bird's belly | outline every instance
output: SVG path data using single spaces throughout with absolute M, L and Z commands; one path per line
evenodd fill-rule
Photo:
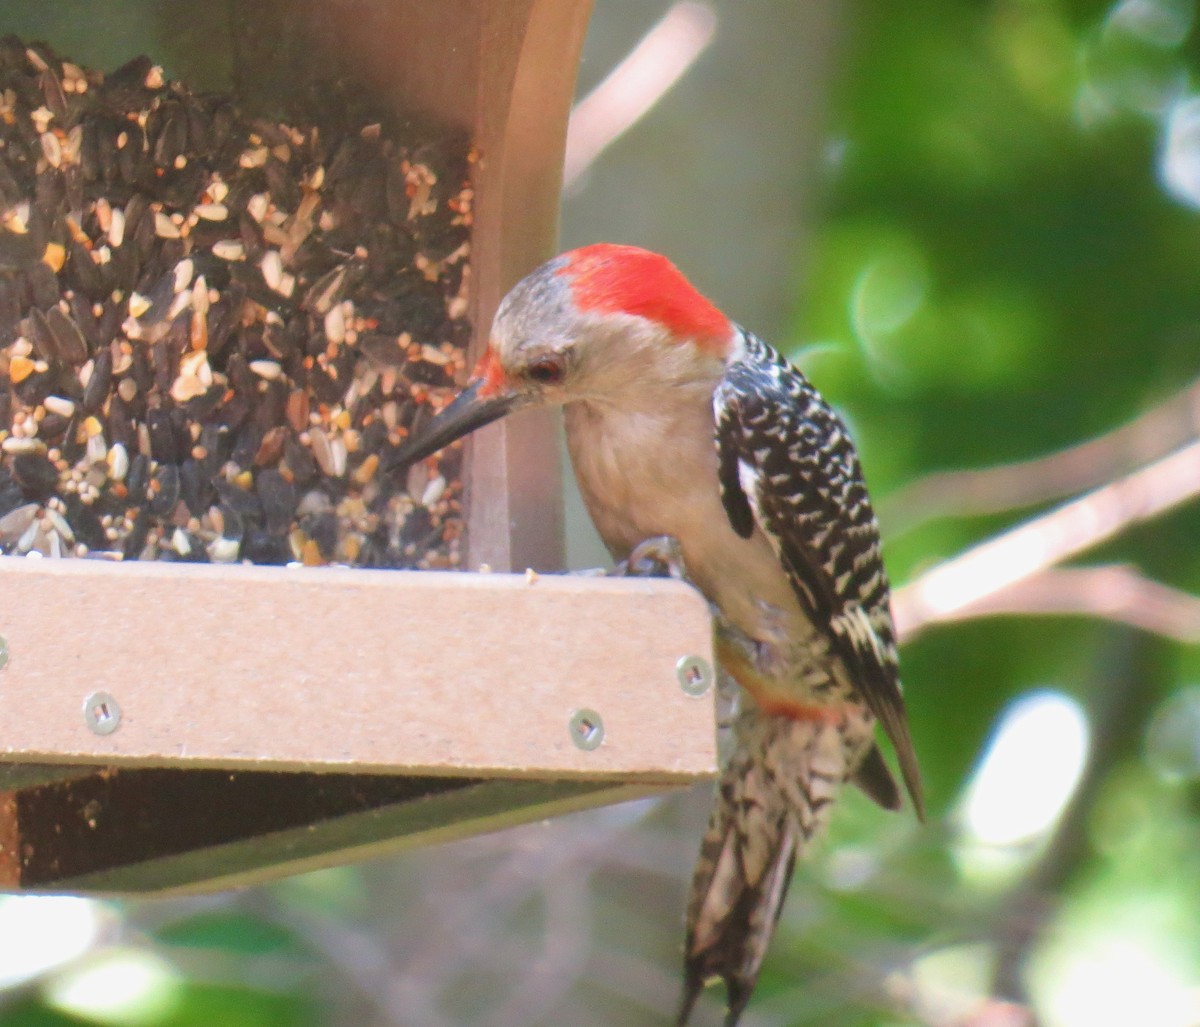
M 673 425 L 660 433 L 654 419 L 642 419 L 639 432 L 623 432 L 626 420 L 608 421 L 580 405 L 567 408 L 567 436 L 579 489 L 598 532 L 615 559 L 623 559 L 645 539 L 666 534 L 678 541 L 688 577 L 718 611 L 718 657 L 729 672 L 767 710 L 797 716 L 811 707 L 825 708 L 845 699 L 844 683 L 837 681 L 825 634 L 810 624 L 769 540 L 760 531 L 745 539 L 734 531 L 721 499 L 715 447 L 711 437 L 711 412 L 701 406 L 695 426 Z M 576 432 L 585 431 L 589 445 L 575 445 Z M 704 430 L 701 415 L 710 419 Z
M 733 531 L 721 503 L 714 474 L 711 490 L 685 491 L 682 502 L 666 501 L 641 507 L 611 504 L 581 481 L 581 490 L 598 531 L 615 558 L 622 559 L 639 543 L 653 536 L 667 535 L 678 541 L 689 580 L 703 593 L 718 613 L 716 624 L 716 654 L 721 665 L 734 678 L 762 712 L 795 720 L 835 724 L 847 716 L 847 704 L 857 708 L 862 702 L 830 652 L 828 638 L 807 618 L 770 544 L 760 532 L 744 540 Z
M 568 442 L 580 491 L 596 529 L 615 559 L 622 560 L 645 539 L 666 534 L 679 542 L 688 576 L 728 622 L 755 641 L 767 643 L 783 638 L 796 639 L 812 631 L 773 549 L 761 532 L 744 539 L 734 531 L 722 503 L 711 429 L 676 427 L 656 438 L 654 421 L 642 421 L 643 431 L 627 439 L 617 426 L 588 411 L 567 408 Z M 572 444 L 581 419 L 586 421 L 591 444 L 583 447 Z

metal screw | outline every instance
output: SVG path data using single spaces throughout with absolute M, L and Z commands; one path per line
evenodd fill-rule
M 574 743 L 580 750 L 589 751 L 597 749 L 603 741 L 605 731 L 602 719 L 595 710 L 585 708 L 576 711 L 572 716 L 569 723 L 569 730 Z
M 676 664 L 676 676 L 681 687 L 686 694 L 693 697 L 703 696 L 708 690 L 712 683 L 712 672 L 708 663 L 701 657 L 694 655 L 689 655 L 680 658 Z
M 7 640 L 2 636 L 0 636 L 0 670 L 2 670 L 7 664 L 9 657 L 9 650 Z
M 106 736 L 116 731 L 121 722 L 122 713 L 119 705 L 113 696 L 106 692 L 97 692 L 92 694 L 85 700 L 83 711 L 85 721 L 90 731 L 97 735 Z

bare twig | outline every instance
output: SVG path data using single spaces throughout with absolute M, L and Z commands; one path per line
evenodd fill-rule
M 1135 524 L 1155 517 L 1200 494 L 1200 441 L 1194 442 L 1155 462 L 943 562 L 896 592 L 893 608 L 900 636 L 908 640 L 932 623 L 961 618 L 963 611 L 1108 539 Z
M 693 0 L 682 0 L 674 4 L 628 55 L 573 110 L 569 122 L 562 187 L 567 190 L 574 186 L 603 151 L 647 113 L 694 63 L 712 41 L 716 31 L 717 17 L 711 5 Z
M 1129 565 L 1110 565 L 1101 567 L 1048 569 L 943 615 L 940 620 L 953 621 L 1000 615 L 1083 615 L 1115 621 L 1184 643 L 1200 643 L 1200 597 L 1150 579 Z
M 1200 379 L 1159 405 L 1103 435 L 1045 456 L 983 469 L 935 473 L 919 478 L 892 494 L 880 504 L 879 514 L 891 536 L 938 517 L 986 514 L 1030 506 L 1094 488 L 1149 461 L 1157 459 L 1200 435 Z

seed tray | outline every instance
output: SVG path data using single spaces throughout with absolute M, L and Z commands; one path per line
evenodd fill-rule
M 710 614 L 700 593 L 675 580 L 163 564 L 143 561 L 124 565 L 0 558 L 5 597 L 0 695 L 5 708 L 0 758 L 0 887 L 140 890 L 186 886 L 193 873 L 216 884 L 318 865 L 323 847 L 388 851 L 390 830 L 437 839 L 550 814 L 556 803 L 616 801 L 704 777 L 715 765 Z M 67 633 L 44 609 L 89 611 Z M 319 819 L 323 842 L 303 825 Z M 186 856 L 207 844 L 206 860 Z M 242 838 L 249 849 L 225 848 Z

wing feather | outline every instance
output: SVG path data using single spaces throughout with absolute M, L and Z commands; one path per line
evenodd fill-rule
M 750 538 L 755 528 L 755 518 L 748 499 L 741 482 L 741 461 L 735 448 L 731 447 L 722 447 L 719 451 L 719 479 L 722 491 L 723 502 L 728 518 L 736 533 L 743 538 Z
M 881 560 L 878 526 L 863 483 L 857 455 L 843 423 L 800 373 L 756 337 L 744 332 L 745 357 L 732 362 L 714 395 L 722 502 L 735 532 L 748 538 L 756 528 L 769 538 L 806 614 L 817 627 L 826 631 L 831 645 L 895 748 L 905 784 L 920 818 L 924 817 L 923 790 L 900 685 L 888 581 Z

